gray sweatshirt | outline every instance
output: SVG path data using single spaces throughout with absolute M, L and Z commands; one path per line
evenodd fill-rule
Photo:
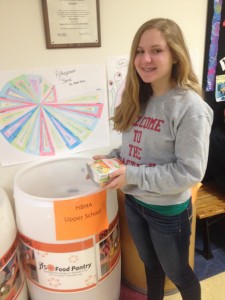
M 209 143 L 209 138 L 213 117 L 213 113 L 211 109 L 203 99 L 191 90 L 184 90 L 178 87 L 161 96 L 155 97 L 151 97 L 143 113 L 137 121 L 133 124 L 132 128 L 122 134 L 122 144 L 120 148 L 112 150 L 107 157 L 111 158 L 116 157 L 120 159 L 127 165 L 126 172 L 126 184 L 122 189 L 124 193 L 131 194 L 136 198 L 148 204 L 161 205 L 166 205 L 179 204 L 187 201 L 191 194 L 191 187 L 202 180 L 207 166 Z

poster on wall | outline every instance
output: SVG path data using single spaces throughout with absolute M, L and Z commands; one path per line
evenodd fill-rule
M 109 145 L 109 123 L 107 93 L 105 70 L 105 64 L 89 64 L 72 66 L 43 69 L 0 71 L 0 159 L 2 166 L 17 164 L 42 158 L 71 154 Z
M 124 88 L 127 71 L 129 57 L 124 55 L 125 56 L 112 56 L 107 58 L 107 79 L 108 87 L 109 109 L 109 114 L 111 118 L 114 114 L 114 111 L 116 107 L 120 104 L 122 93 Z
M 220 124 L 224 122 L 225 96 L 225 0 L 208 0 L 208 10 L 206 24 L 205 54 L 204 62 L 203 79 L 203 89 L 206 100 L 213 109 L 214 111 L 214 124 Z
M 127 55 L 122 55 L 118 56 L 108 56 L 106 65 L 107 71 L 107 82 L 108 96 L 109 110 L 109 114 L 110 118 L 114 116 L 114 112 L 116 107 L 120 104 L 122 95 L 125 85 L 125 81 L 127 73 L 128 68 L 129 56 Z M 110 132 L 111 140 L 119 138 L 119 134 L 114 131 L 113 130 L 113 124 L 114 123 L 110 122 Z

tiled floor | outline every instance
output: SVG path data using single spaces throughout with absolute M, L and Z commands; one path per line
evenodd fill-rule
M 201 284 L 202 294 L 202 300 L 225 300 L 225 222 L 223 221 L 212 226 L 210 230 L 211 236 L 211 244 L 213 255 L 212 259 L 207 260 L 203 257 L 201 252 L 202 248 L 201 227 L 197 225 L 196 232 L 195 257 L 195 271 L 199 279 Z M 146 295 L 139 293 L 123 284 L 121 286 L 121 291 L 120 300 L 147 300 Z M 173 294 L 164 296 L 164 300 L 181 300 L 182 298 L 178 292 Z
M 222 273 L 209 278 L 202 281 L 201 282 L 202 296 L 202 300 L 224 300 L 225 298 L 225 272 Z M 179 293 L 173 295 L 165 297 L 165 300 L 180 300 L 182 299 Z M 131 298 L 128 300 L 132 300 Z M 127 299 L 122 299 L 125 300 Z
M 203 300 L 225 300 L 225 272 L 219 274 L 209 278 L 201 281 L 202 299 Z M 121 289 L 121 293 L 120 300 L 147 300 L 147 299 L 146 295 L 139 293 L 136 292 L 122 285 Z M 179 293 L 174 293 L 176 294 L 169 295 L 164 297 L 165 300 L 182 300 L 182 299 Z

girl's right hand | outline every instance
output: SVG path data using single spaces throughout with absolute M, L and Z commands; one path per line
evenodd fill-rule
M 105 155 L 95 155 L 91 158 L 93 158 L 93 160 L 98 160 L 107 158 L 107 156 Z

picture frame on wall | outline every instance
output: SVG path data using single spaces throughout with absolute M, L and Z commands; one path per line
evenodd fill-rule
M 68 48 L 99 47 L 101 46 L 100 19 L 100 15 L 99 0 L 71 0 L 67 1 L 57 0 L 42 0 L 42 5 L 46 45 L 47 49 Z

